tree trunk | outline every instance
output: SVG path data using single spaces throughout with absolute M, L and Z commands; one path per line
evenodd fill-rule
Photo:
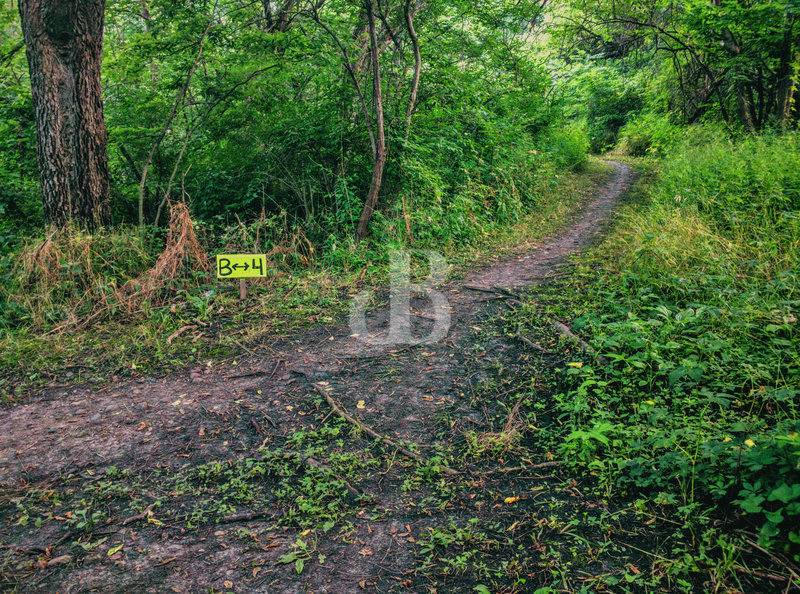
M 375 150 L 373 156 L 373 172 L 369 191 L 358 223 L 357 234 L 359 241 L 367 237 L 369 225 L 379 196 L 387 153 L 385 137 L 381 79 L 379 58 L 380 54 L 377 40 L 375 11 L 373 0 L 369 0 L 365 2 L 368 14 L 371 58 L 373 70 L 374 105 L 376 117 L 375 125 L 376 135 Z
M 415 110 L 421 72 L 421 57 L 418 37 L 413 22 L 414 14 L 410 8 L 411 0 L 407 0 L 405 6 L 404 14 L 409 37 L 411 41 L 415 60 L 411 90 L 407 108 L 405 136 L 407 141 L 409 136 L 413 111 Z
M 110 223 L 108 163 L 107 158 L 107 131 L 104 123 L 100 79 L 105 0 L 20 0 L 19 9 L 29 68 L 37 132 L 38 162 L 45 221 L 61 227 L 73 222 L 92 230 Z
M 783 38 L 781 46 L 779 67 L 776 74 L 775 109 L 777 121 L 783 126 L 787 126 L 791 122 L 793 107 L 793 95 L 796 89 L 798 81 L 797 67 L 792 64 L 800 64 L 800 53 L 793 57 L 793 30 L 796 16 L 792 15 L 787 18 L 788 22 L 784 24 Z
M 753 107 L 752 102 L 748 98 L 746 90 L 742 84 L 737 83 L 736 88 L 740 120 L 748 133 L 756 133 L 758 130 L 753 112 Z

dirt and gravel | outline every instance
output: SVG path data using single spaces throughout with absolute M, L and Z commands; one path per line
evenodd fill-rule
M 0 428 L 0 542 L 4 558 L 2 574 L 4 590 L 73 592 L 94 591 L 146 592 L 247 591 L 279 592 L 448 591 L 472 591 L 473 584 L 431 585 L 420 572 L 420 538 L 427 529 L 469 518 L 475 498 L 492 502 L 502 490 L 550 488 L 555 480 L 545 467 L 520 473 L 481 474 L 468 467 L 453 468 L 458 474 L 434 469 L 440 478 L 412 489 L 421 466 L 471 431 L 493 431 L 494 403 L 481 402 L 479 387 L 522 372 L 527 348 L 516 339 L 481 330 L 504 306 L 514 289 L 544 282 L 574 253 L 596 239 L 632 178 L 628 166 L 616 162 L 609 180 L 558 236 L 528 251 L 480 267 L 438 289 L 449 298 L 451 326 L 446 338 L 434 344 L 380 346 L 353 335 L 347 323 L 316 327 L 290 338 L 251 344 L 237 361 L 218 362 L 164 377 L 118 381 L 97 389 L 87 386 L 46 390 L 2 412 Z M 312 434 L 337 419 L 323 393 L 381 435 L 414 449 L 424 462 L 411 460 L 389 444 L 377 445 L 362 433 L 344 432 L 330 440 L 332 451 L 319 448 L 296 458 L 293 470 L 320 481 L 319 466 L 329 478 L 342 473 L 339 452 L 356 457 L 368 472 L 340 478 L 364 498 L 343 494 L 334 528 L 325 532 L 291 516 L 304 512 L 280 496 L 282 473 L 266 472 L 257 485 L 258 496 L 239 498 L 239 505 L 199 516 L 192 511 L 229 498 L 194 475 L 187 481 L 206 496 L 182 488 L 178 478 L 198 467 L 232 469 L 273 449 L 283 456 L 308 445 L 295 436 Z M 426 298 L 412 299 L 413 331 L 424 334 L 434 323 Z M 386 330 L 387 310 L 379 307 L 368 316 L 373 342 Z M 305 564 L 278 562 L 297 549 L 297 538 L 313 543 L 313 552 L 298 551 Z M 98 511 L 97 521 L 85 526 L 76 520 L 82 508 Z M 504 508 L 493 513 L 512 524 L 515 512 Z M 425 497 L 439 498 L 443 506 L 423 504 Z M 461 486 L 472 487 L 472 500 Z M 458 492 L 443 496 L 449 485 Z

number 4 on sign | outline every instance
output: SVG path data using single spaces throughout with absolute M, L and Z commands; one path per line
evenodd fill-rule
M 246 278 L 261 278 L 266 277 L 266 254 L 221 254 L 217 256 L 217 278 L 236 278 L 240 279 L 240 299 L 246 298 Z

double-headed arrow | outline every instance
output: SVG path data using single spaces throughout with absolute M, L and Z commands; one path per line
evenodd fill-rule
M 237 270 L 241 268 L 245 271 L 249 270 L 249 265 L 246 263 L 242 264 L 235 264 L 230 267 L 236 270 Z

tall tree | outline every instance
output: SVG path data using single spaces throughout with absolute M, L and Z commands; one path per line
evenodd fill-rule
M 62 227 L 72 221 L 91 230 L 109 223 L 109 181 L 107 155 L 107 130 L 104 122 L 100 80 L 105 0 L 20 0 L 19 9 L 29 68 L 36 123 L 40 182 L 45 221 Z

